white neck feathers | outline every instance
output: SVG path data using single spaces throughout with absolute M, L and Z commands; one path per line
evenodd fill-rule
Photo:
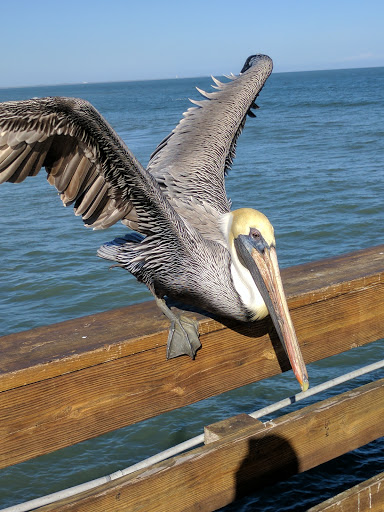
M 254 320 L 264 318 L 268 313 L 265 303 L 252 277 L 250 272 L 239 260 L 234 244 L 234 237 L 231 229 L 233 220 L 232 212 L 223 215 L 221 222 L 221 228 L 224 236 L 228 243 L 227 248 L 229 250 L 231 257 L 231 266 L 230 268 L 233 284 L 242 302 L 253 315 L 251 319 Z

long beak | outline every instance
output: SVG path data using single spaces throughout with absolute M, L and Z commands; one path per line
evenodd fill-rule
M 281 279 L 275 247 L 265 247 L 262 252 L 253 247 L 250 252 L 241 242 L 236 248 L 244 247 L 241 255 L 259 290 L 266 305 L 273 322 L 278 335 L 289 359 L 294 373 L 303 391 L 307 390 L 309 386 L 308 375 L 290 315 Z

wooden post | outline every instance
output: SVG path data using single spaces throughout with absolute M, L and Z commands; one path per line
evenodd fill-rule
M 223 439 L 228 436 L 243 429 L 247 426 L 256 425 L 260 426 L 262 423 L 258 420 L 253 418 L 247 414 L 242 413 L 233 417 L 224 419 L 224 420 L 215 423 L 208 426 L 204 427 L 204 443 L 206 444 Z

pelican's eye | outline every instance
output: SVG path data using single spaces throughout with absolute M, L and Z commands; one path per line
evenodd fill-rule
M 255 228 L 251 228 L 250 231 L 249 235 L 253 240 L 258 241 L 262 239 L 261 233 Z

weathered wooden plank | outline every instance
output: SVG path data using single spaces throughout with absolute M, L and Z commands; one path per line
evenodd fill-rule
M 0 339 L 0 345 L 2 356 L 0 360 L 0 391 L 14 388 L 67 373 L 154 348 L 159 344 L 165 346 L 169 323 L 156 306 L 154 300 L 102 313 L 84 317 L 5 336 Z
M 278 373 L 289 368 L 289 363 L 274 334 L 269 335 L 270 323 L 266 321 L 250 326 L 234 326 L 231 330 L 212 320 L 204 320 L 201 324 L 203 349 L 199 352 L 195 362 L 186 357 L 165 361 L 165 346 L 167 335 L 167 326 L 157 311 L 152 313 L 152 304 L 134 306 L 129 325 L 120 325 L 126 313 L 122 310 L 90 319 L 59 324 L 58 334 L 60 349 L 64 351 L 65 337 L 60 337 L 63 331 L 76 342 L 76 349 L 68 347 L 63 357 L 56 355 L 54 345 L 55 335 L 51 327 L 43 329 L 42 337 L 33 335 L 20 364 L 5 375 L 2 383 L 20 386 L 0 393 L 0 437 L 0 467 L 13 464 L 110 431 Z M 323 286 L 328 268 L 332 262 L 302 266 L 296 277 L 306 282 L 302 289 L 303 295 L 295 295 L 289 302 L 305 360 L 309 362 L 332 355 L 380 338 L 384 333 L 384 302 L 383 271 L 378 269 L 384 259 L 379 248 L 342 258 L 341 270 L 330 272 L 336 276 L 329 288 Z M 40 350 L 39 342 L 44 346 L 39 357 L 33 360 L 30 373 L 27 365 L 28 355 Z M 313 271 L 321 285 L 321 291 L 315 288 L 311 291 L 309 285 Z M 361 262 L 354 267 L 354 281 L 347 281 L 352 272 L 347 262 Z M 96 337 L 79 328 L 85 321 Z M 138 324 L 143 330 L 144 336 L 137 337 Z M 140 307 L 148 316 L 138 315 Z M 131 328 L 133 337 L 128 339 L 127 333 Z M 31 384 L 21 386 L 24 378 Z M 9 339 L 6 344 L 6 352 L 10 350 Z M 365 263 L 369 270 L 367 275 L 364 271 Z M 295 294 L 299 287 L 295 283 Z
M 147 350 L 160 346 L 165 347 L 169 323 L 159 311 L 154 302 L 150 301 L 124 308 L 85 317 L 6 336 L 0 338 L 0 347 L 2 356 L 0 360 L 0 391 L 35 382 Z M 384 245 L 332 258 L 288 268 L 281 271 L 291 310 L 359 289 L 375 286 L 383 282 L 384 268 Z M 200 321 L 200 332 L 204 334 L 226 330 L 225 326 L 209 318 L 194 314 Z M 264 329 L 255 329 L 256 338 Z M 202 350 L 197 357 L 203 356 Z
M 226 437 L 230 434 L 238 431 L 243 429 L 248 426 L 253 425 L 253 426 L 262 424 L 259 420 L 252 417 L 248 414 L 242 413 L 241 414 L 225 419 L 210 425 L 204 427 L 204 443 L 207 444 L 217 441 Z
M 104 511 L 115 512 L 124 510 L 153 512 L 182 511 L 212 511 L 229 503 L 246 493 L 312 468 L 378 438 L 384 434 L 384 383 L 383 379 L 291 413 L 260 426 L 249 426 L 220 440 L 106 484 L 96 490 L 41 508 L 41 512 L 73 512 Z
M 320 504 L 309 509 L 307 512 L 363 512 L 367 511 L 372 512 L 382 512 L 384 508 L 384 472 L 351 488 Z

